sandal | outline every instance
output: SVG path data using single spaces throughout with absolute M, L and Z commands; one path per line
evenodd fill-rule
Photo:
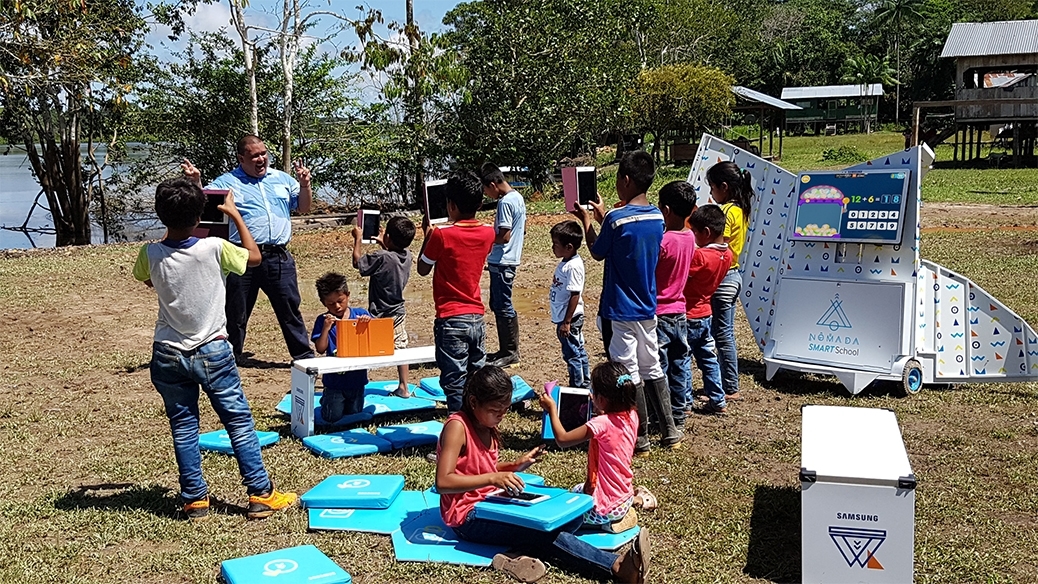
M 546 575 L 546 568 L 543 562 L 539 559 L 528 556 L 512 554 L 499 554 L 494 555 L 491 566 L 495 569 L 511 576 L 520 582 L 529 583 L 535 582 Z
M 607 532 L 616 534 L 621 533 L 635 527 L 638 521 L 638 517 L 635 508 L 631 507 L 622 519 L 603 525 L 602 528 Z
M 658 506 L 658 500 L 648 489 L 642 486 L 640 486 L 635 489 L 635 497 L 641 498 L 642 504 L 639 506 L 645 511 L 654 511 Z

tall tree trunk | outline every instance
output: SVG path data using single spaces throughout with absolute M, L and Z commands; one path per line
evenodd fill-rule
M 419 127 L 422 115 L 422 106 L 421 97 L 418 90 L 418 80 L 411 79 L 405 110 L 405 124 L 411 129 L 413 144 L 417 150 L 415 158 L 414 183 L 412 190 L 412 202 L 422 201 L 424 190 L 424 171 L 426 160 L 422 152 L 425 148 L 419 135 Z M 411 52 L 410 58 L 413 58 L 419 47 L 418 40 L 418 31 L 414 21 L 413 9 L 414 5 L 413 0 L 406 0 L 406 35 L 408 39 Z
M 250 110 L 250 126 L 252 134 L 259 136 L 258 121 L 258 98 L 255 69 L 255 42 L 249 39 L 249 28 L 245 22 L 242 0 L 229 0 L 232 10 L 232 20 L 241 39 L 244 59 L 245 69 L 249 82 Z
M 284 108 L 282 119 L 282 146 L 281 151 L 282 169 L 286 172 L 290 172 L 292 163 L 292 124 L 293 108 L 294 68 L 296 64 L 299 48 L 299 36 L 303 33 L 300 29 L 300 13 L 299 0 L 284 0 L 283 9 L 282 29 L 280 37 L 280 49 L 284 80 L 283 94 Z

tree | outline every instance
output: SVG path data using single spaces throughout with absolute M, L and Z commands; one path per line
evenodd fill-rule
M 250 104 L 250 134 L 259 135 L 258 110 L 258 100 L 255 68 L 256 46 L 256 40 L 252 38 L 250 32 L 253 28 L 245 22 L 244 8 L 248 6 L 249 0 L 228 0 L 231 10 L 231 20 L 240 38 L 244 60 L 244 66 L 249 89 Z
M 97 143 L 103 140 L 115 148 L 120 140 L 120 114 L 126 109 L 125 94 L 131 90 L 139 72 L 134 64 L 146 31 L 146 23 L 134 0 L 24 0 L 0 3 L 0 89 L 2 93 L 2 128 L 4 135 L 24 146 L 34 175 L 39 182 L 53 220 L 57 246 L 89 244 L 91 240 L 90 206 L 95 199 L 104 206 L 103 162 L 96 160 Z M 80 153 L 84 143 L 87 153 Z
M 897 84 L 898 82 L 895 77 L 896 73 L 890 66 L 889 57 L 885 56 L 882 60 L 872 55 L 866 54 L 847 59 L 844 68 L 844 73 L 841 79 L 844 83 L 852 83 L 861 86 L 861 95 L 865 99 L 866 109 L 864 115 L 865 129 L 866 133 L 871 132 L 871 121 L 867 98 L 869 94 L 868 89 L 870 85 L 878 83 L 884 86 Z M 877 101 L 879 96 L 873 96 Z
M 634 96 L 632 106 L 636 127 L 652 132 L 654 139 L 652 153 L 658 160 L 661 144 L 665 137 L 675 131 L 694 134 L 701 129 L 715 125 L 730 113 L 734 99 L 731 89 L 734 79 L 718 69 L 690 64 L 681 64 L 643 70 L 638 76 L 632 92 Z
M 895 42 L 896 64 L 896 76 L 899 82 L 901 75 L 901 43 L 903 28 L 906 24 L 912 24 L 922 19 L 921 8 L 924 0 L 884 0 L 875 15 L 878 22 L 885 27 L 893 29 Z M 895 105 L 895 123 L 899 123 L 900 103 L 900 82 L 896 86 Z

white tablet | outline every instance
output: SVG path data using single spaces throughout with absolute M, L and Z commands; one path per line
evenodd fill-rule
M 380 214 L 379 210 L 365 209 L 358 210 L 356 221 L 357 226 L 361 231 L 361 243 L 376 243 L 376 239 L 380 231 Z
M 447 180 L 445 179 L 427 181 L 425 184 L 425 212 L 430 224 L 434 224 L 445 223 L 449 221 L 449 216 L 447 210 L 446 185 Z
M 532 505 L 550 498 L 547 494 L 526 492 L 510 493 L 503 489 L 498 489 L 488 494 L 486 501 L 492 502 L 514 504 L 526 506 Z
M 220 210 L 218 206 L 223 204 L 229 191 L 225 189 L 203 189 L 203 192 L 206 196 L 206 203 L 200 219 L 200 223 L 205 224 L 229 224 L 229 217 Z

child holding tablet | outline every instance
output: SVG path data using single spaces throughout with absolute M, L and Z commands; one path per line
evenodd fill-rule
M 629 550 L 619 555 L 602 551 L 580 540 L 573 533 L 583 525 L 583 518 L 579 517 L 555 531 L 547 532 L 475 517 L 472 512 L 476 504 L 498 489 L 520 493 L 525 485 L 516 474 L 536 462 L 537 448 L 512 462 L 499 462 L 498 457 L 500 442 L 499 426 L 510 407 L 512 384 L 508 375 L 499 367 L 485 366 L 471 374 L 466 383 L 461 411 L 450 414 L 441 434 L 437 449 L 436 487 L 440 495 L 440 509 L 443 520 L 462 540 L 499 545 L 505 541 L 512 542 L 515 548 L 531 555 L 499 554 L 493 558 L 493 566 L 523 582 L 534 582 L 545 575 L 547 569 L 540 558 L 551 558 L 597 578 L 607 574 L 622 582 L 644 582 L 649 562 L 649 543 L 647 530 L 643 529 Z

